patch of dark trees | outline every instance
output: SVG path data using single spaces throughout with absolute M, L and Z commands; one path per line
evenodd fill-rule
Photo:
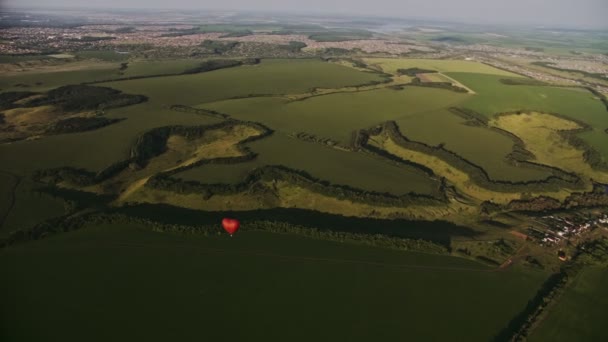
M 101 110 L 120 107 L 127 106 L 144 102 L 148 100 L 147 96 L 137 95 L 125 94 L 118 90 L 112 88 L 83 85 L 67 85 L 48 91 L 44 97 L 36 98 L 28 101 L 27 106 L 31 107 L 47 105 L 54 105 L 60 107 L 63 111 L 70 112 L 97 110 Z
M 80 132 L 88 131 L 98 129 L 123 120 L 125 119 L 112 118 L 112 119 L 101 116 L 96 116 L 94 117 L 73 117 L 57 121 L 49 125 L 45 131 L 48 134 L 60 134 Z
M 206 51 L 212 54 L 222 55 L 230 51 L 240 44 L 239 42 L 227 41 L 222 41 L 206 40 L 201 43 L 201 47 Z
M 258 64 L 261 60 L 254 58 L 248 58 L 250 59 L 238 60 L 223 59 L 215 60 L 210 60 L 203 62 L 198 66 L 184 71 L 182 74 L 193 74 L 212 71 L 221 69 L 234 67 L 243 65 L 247 64 L 249 65 Z
M 247 59 L 237 60 L 226 59 L 210 60 L 203 62 L 198 66 L 193 68 L 188 69 L 182 72 L 176 73 L 145 75 L 137 76 L 123 77 L 86 82 L 81 84 L 85 85 L 110 82 L 130 80 L 152 78 L 171 76 L 175 76 L 193 74 L 213 71 L 226 68 L 236 67 L 244 65 L 252 65 L 261 63 L 259 58 L 248 58 Z
M 449 248 L 452 236 L 475 238 L 481 234 L 475 230 L 444 221 L 416 221 L 401 219 L 383 219 L 350 217 L 304 209 L 289 208 L 260 209 L 247 211 L 229 212 L 224 211 L 214 212 L 209 212 L 172 206 L 164 204 L 138 204 L 112 209 L 114 213 L 118 213 L 133 217 L 139 217 L 162 223 L 192 226 L 203 225 L 217 225 L 226 216 L 238 217 L 244 230 L 251 222 L 282 222 L 289 225 L 318 229 L 324 231 L 346 232 L 372 235 L 379 234 L 391 237 L 410 239 L 422 239 L 435 242 Z
M 235 194 L 247 191 L 255 191 L 259 194 L 272 193 L 273 189 L 267 188 L 260 183 L 265 182 L 284 181 L 310 190 L 314 192 L 342 200 L 348 200 L 367 204 L 391 206 L 405 206 L 415 204 L 438 205 L 444 203 L 433 196 L 413 193 L 402 195 L 396 195 L 362 190 L 343 185 L 336 185 L 313 177 L 305 171 L 292 169 L 278 165 L 255 168 L 241 183 L 229 184 L 222 183 L 210 184 L 205 184 L 194 181 L 185 181 L 171 176 L 183 171 L 185 169 L 177 169 L 170 172 L 162 173 L 150 178 L 145 186 L 155 189 L 169 191 L 181 194 L 202 194 L 204 198 L 210 198 L 215 195 L 226 195 Z M 247 156 L 242 157 L 222 158 L 202 161 L 198 166 L 205 164 L 228 164 L 242 162 L 248 160 Z
M 196 108 L 188 106 L 182 105 L 170 105 L 169 109 L 174 111 L 192 113 L 211 117 L 221 119 L 229 119 L 229 115 L 215 111 L 211 110 Z
M 410 68 L 404 69 L 403 68 L 397 69 L 397 74 L 400 75 L 406 75 L 412 77 L 416 77 L 418 73 L 419 74 L 426 73 L 437 73 L 437 71 L 435 70 L 423 69 L 415 67 L 414 68 Z
M 6 92 L 0 93 L 0 110 L 4 110 L 19 107 L 19 105 L 13 103 L 26 98 L 40 93 L 25 91 L 18 91 L 16 92 Z
M 514 85 L 535 86 L 546 86 L 551 85 L 547 83 L 539 80 L 528 78 L 504 78 L 499 80 L 502 84 L 509 85 Z
M 414 77 L 409 85 L 413 86 L 433 88 L 442 89 L 444 89 L 460 93 L 468 93 L 468 90 L 458 86 L 451 84 L 453 83 L 447 82 L 422 82 L 419 77 Z
M 296 234 L 322 240 L 348 242 L 378 247 L 438 254 L 449 254 L 452 236 L 474 236 L 478 234 L 470 229 L 442 221 L 424 222 L 401 220 L 382 220 L 348 217 L 298 209 L 271 209 L 239 212 L 238 216 L 243 224 L 241 230 Z M 205 236 L 225 234 L 218 223 L 226 212 L 204 212 L 163 205 L 142 204 L 117 208 L 99 207 L 94 211 L 77 215 L 69 214 L 42 222 L 29 229 L 19 229 L 10 233 L 7 238 L 0 240 L 0 248 L 29 241 L 42 239 L 58 233 L 73 231 L 91 225 L 107 225 L 136 224 L 146 227 L 152 231 Z
M 307 45 L 305 43 L 297 41 L 291 41 L 286 45 L 280 45 L 279 48 L 286 50 L 290 52 L 295 53 L 300 52 L 303 47 L 304 49 Z

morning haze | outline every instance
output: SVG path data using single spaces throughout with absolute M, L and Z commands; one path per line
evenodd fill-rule
M 119 8 L 155 8 L 241 10 L 272 11 L 289 11 L 323 13 L 329 14 L 335 13 L 448 20 L 471 23 L 529 25 L 563 27 L 600 28 L 608 28 L 608 23 L 605 19 L 605 13 L 608 13 L 608 2 L 601 0 L 581 0 L 577 1 L 563 0 L 514 0 L 508 1 L 486 0 L 396 0 L 358 1 L 340 0 L 333 1 L 315 0 L 304 1 L 266 0 L 253 1 L 239 0 L 212 1 L 178 0 L 169 2 L 162 0 L 109 0 L 98 3 L 83 4 L 81 0 L 4 0 L 3 5 L 9 7 L 96 7 Z

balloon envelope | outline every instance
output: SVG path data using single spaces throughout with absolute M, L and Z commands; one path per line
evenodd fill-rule
M 222 221 L 222 225 L 224 229 L 227 232 L 231 235 L 232 235 L 238 230 L 240 226 L 240 222 L 238 220 L 229 218 L 224 218 Z

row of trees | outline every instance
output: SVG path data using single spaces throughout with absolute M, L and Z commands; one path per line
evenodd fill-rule
M 154 232 L 185 234 L 192 235 L 213 236 L 225 234 L 219 224 L 213 225 L 207 224 L 195 225 L 172 224 L 121 214 L 101 213 L 97 212 L 78 216 L 68 215 L 48 220 L 26 230 L 17 230 L 11 233 L 7 238 L 0 242 L 0 247 L 5 247 L 19 243 L 41 239 L 57 233 L 72 231 L 88 226 L 107 224 L 115 225 L 126 224 L 135 224 L 146 227 Z M 407 251 L 413 251 L 437 254 L 450 254 L 447 247 L 427 240 L 404 238 L 375 233 L 368 234 L 315 228 L 279 221 L 256 220 L 247 222 L 241 229 L 245 231 L 263 231 L 277 233 L 295 234 L 315 239 L 351 243 Z
M 175 172 L 160 174 L 152 178 L 146 183 L 146 187 L 184 194 L 201 194 L 208 198 L 214 195 L 228 195 L 243 192 L 253 188 L 260 182 L 284 181 L 310 190 L 317 193 L 340 199 L 376 205 L 406 206 L 416 204 L 438 205 L 443 201 L 431 196 L 412 193 L 399 196 L 388 193 L 371 192 L 340 185 L 333 185 L 328 182 L 313 177 L 304 171 L 291 169 L 283 166 L 265 166 L 250 172 L 244 181 L 236 184 L 207 184 L 191 181 L 184 181 L 170 176 Z M 205 163 L 231 163 L 243 161 L 243 157 L 225 158 L 205 161 Z
M 583 268 L 592 265 L 601 265 L 606 266 L 608 263 L 608 239 L 602 237 L 600 239 L 583 243 L 578 246 L 571 260 L 563 265 L 558 273 L 551 275 L 545 282 L 533 298 L 528 303 L 525 309 L 513 319 L 509 323 L 495 338 L 496 341 L 525 341 L 532 331 L 547 313 L 547 308 L 551 306 L 564 292 L 568 285 L 573 281 Z

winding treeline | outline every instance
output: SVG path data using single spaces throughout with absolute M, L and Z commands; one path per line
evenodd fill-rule
M 550 171 L 552 175 L 543 180 L 519 182 L 493 180 L 483 168 L 453 152 L 446 149 L 441 145 L 437 146 L 431 146 L 424 143 L 411 141 L 402 135 L 395 121 L 389 121 L 379 128 L 366 132 L 361 132 L 358 144 L 362 147 L 372 152 L 379 150 L 368 144 L 367 141 L 369 135 L 376 135 L 382 132 L 386 133 L 395 143 L 404 148 L 420 152 L 438 157 L 469 175 L 474 182 L 483 187 L 494 191 L 513 192 L 540 191 L 557 190 L 563 187 L 580 188 L 584 185 L 583 181 L 576 175 L 572 173 L 568 173 L 556 168 L 547 167 L 546 170 Z M 419 165 L 418 167 L 426 172 L 433 172 L 429 168 Z M 400 160 L 397 156 L 393 156 L 393 159 Z
M 264 182 L 284 181 L 291 184 L 305 188 L 317 193 L 343 200 L 348 200 L 373 205 L 398 206 L 406 206 L 414 204 L 439 205 L 443 204 L 445 199 L 423 194 L 410 193 L 400 196 L 391 194 L 366 191 L 342 185 L 333 185 L 328 182 L 315 178 L 304 171 L 291 169 L 283 166 L 273 165 L 254 169 L 241 183 L 229 184 L 225 183 L 207 184 L 194 181 L 185 181 L 171 176 L 183 170 L 179 169 L 159 174 L 149 179 L 145 186 L 150 188 L 184 194 L 201 194 L 205 199 L 215 195 L 228 195 L 240 193 L 247 191 L 269 191 L 270 189 L 259 185 Z M 242 162 L 245 157 L 235 157 L 231 158 L 220 158 L 203 161 L 208 164 Z

